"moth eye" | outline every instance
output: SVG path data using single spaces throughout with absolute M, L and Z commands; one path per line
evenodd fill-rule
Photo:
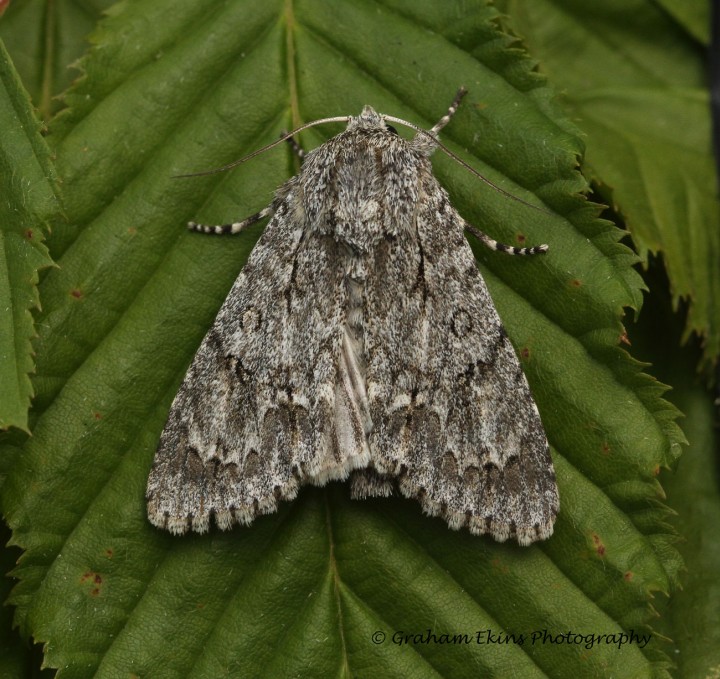
M 386 124 L 386 129 L 393 134 L 397 136 L 399 134 L 398 133 L 395 127 L 391 126 L 393 125 Z

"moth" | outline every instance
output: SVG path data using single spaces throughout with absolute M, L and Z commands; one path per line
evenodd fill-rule
M 299 174 L 282 184 L 269 207 L 243 221 L 219 226 L 189 225 L 191 229 L 211 233 L 237 233 L 268 215 L 270 220 L 198 350 L 171 407 L 148 480 L 147 506 L 150 522 L 175 534 L 208 531 L 212 519 L 223 530 L 275 511 L 280 501 L 293 499 L 303 485 L 350 478 L 352 497 L 387 496 L 395 491 L 419 501 L 425 513 L 442 517 L 450 527 L 526 545 L 550 536 L 560 503 L 546 435 L 526 380 L 464 235 L 466 230 L 493 249 L 517 255 L 542 254 L 548 247 L 518 248 L 499 243 L 463 220 L 432 173 L 430 155 L 440 145 L 437 134 L 451 120 L 465 91 L 461 89 L 445 116 L 429 131 L 365 106 L 359 116 L 321 119 L 298 129 L 330 121 L 346 121 L 347 129 L 306 155 Z M 406 125 L 417 132 L 410 141 L 399 136 L 390 123 Z

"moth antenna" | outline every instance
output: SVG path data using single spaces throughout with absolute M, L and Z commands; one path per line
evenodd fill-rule
M 422 128 L 408 121 L 392 116 L 384 115 L 383 118 L 388 121 L 405 126 L 413 130 L 417 133 L 427 136 L 448 156 L 490 187 L 506 197 L 545 214 L 552 215 L 553 213 L 545 209 L 528 202 L 509 192 L 492 182 L 443 144 L 433 132 L 434 128 L 429 131 Z M 459 99 L 464 95 L 464 91 L 460 90 L 455 100 L 459 103 Z M 455 101 L 451 110 L 458 105 Z M 444 121 L 449 116 L 445 116 L 440 122 Z
M 400 124 L 428 137 L 448 156 L 490 187 L 508 198 L 545 214 L 552 215 L 551 212 L 526 201 L 505 190 L 488 179 L 453 152 L 439 140 L 435 133 L 448 122 L 457 109 L 461 99 L 468 91 L 462 87 L 458 92 L 447 114 L 429 131 L 403 119 L 387 115 L 382 116 L 384 120 Z M 282 134 L 279 139 L 258 149 L 243 157 L 221 167 L 206 171 L 177 175 L 172 178 L 185 178 L 217 174 L 236 167 L 292 138 L 301 131 L 318 125 L 335 122 L 349 122 L 352 116 L 335 116 L 316 120 L 305 124 L 289 132 Z
M 219 168 L 201 172 L 178 175 L 173 176 L 173 178 L 184 178 L 211 175 L 223 172 L 233 168 L 279 145 L 303 130 L 322 124 L 334 122 L 350 122 L 350 116 L 339 116 L 320 119 L 305 124 L 289 132 L 285 132 L 275 141 L 262 147 L 239 159 Z

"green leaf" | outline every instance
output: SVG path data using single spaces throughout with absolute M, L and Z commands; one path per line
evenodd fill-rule
M 39 124 L 35 119 L 26 94 L 0 41 L 0 128 L 4 131 L 0 137 L 0 190 L 4 199 L 0 202 L 0 431 L 14 426 L 27 431 L 27 413 L 33 392 L 29 377 L 33 364 L 30 340 L 34 333 L 31 309 L 39 306 L 37 291 L 38 270 L 52 263 L 43 242 L 47 222 L 58 213 L 58 204 L 55 193 L 54 174 L 47 147 L 39 133 Z
M 80 57 L 87 47 L 85 37 L 94 26 L 102 11 L 112 4 L 112 0 L 86 0 L 82 3 L 59 3 L 40 0 L 25 0 L 21 2 L 10 2 L 0 21 L 0 37 L 13 57 L 18 73 L 36 105 L 42 118 L 47 120 L 60 108 L 60 102 L 54 98 L 69 86 L 73 79 L 73 71 L 67 67 Z
M 579 0 L 542 0 L 533 3 L 507 2 L 517 26 L 532 51 L 559 89 L 563 89 L 566 108 L 587 136 L 588 149 L 586 171 L 600 191 L 624 217 L 641 257 L 647 262 L 648 253 L 663 253 L 676 306 L 682 298 L 689 302 L 685 340 L 694 332 L 704 344 L 703 364 L 714 363 L 720 352 L 720 278 L 716 269 L 720 253 L 720 239 L 717 180 L 711 149 L 709 106 L 704 63 L 698 45 L 664 12 L 649 0 L 617 0 L 589 5 Z M 696 27 L 708 9 L 705 3 L 677 3 L 667 1 L 661 4 L 674 8 Z
M 93 37 L 94 47 L 82 64 L 85 74 L 65 99 L 71 107 L 50 126 L 71 226 L 55 230 L 49 246 L 61 265 L 42 281 L 43 308 L 37 350 L 37 423 L 2 488 L 2 504 L 16 543 L 24 549 L 12 598 L 21 631 L 46 644 L 46 663 L 65 676 L 384 676 L 652 676 L 664 673 L 660 644 L 573 644 L 529 639 L 532 632 L 594 634 L 649 633 L 652 592 L 672 590 L 680 563 L 670 541 L 657 470 L 675 460 L 681 438 L 661 389 L 618 345 L 623 307 L 640 308 L 642 281 L 631 267 L 637 258 L 617 241 L 621 234 L 585 199 L 586 183 L 577 169 L 584 149 L 571 124 L 550 104 L 551 92 L 501 27 L 496 11 L 481 2 L 227 2 L 128 1 L 116 6 Z M 280 511 L 229 533 L 173 538 L 148 525 L 143 498 L 147 475 L 171 400 L 194 353 L 261 230 L 229 240 L 187 233 L 186 220 L 221 222 L 257 212 L 295 168 L 289 150 L 279 149 L 222 175 L 174 180 L 173 175 L 218 167 L 276 139 L 283 128 L 319 117 L 359 112 L 364 104 L 428 127 L 441 116 L 462 83 L 471 91 L 442 139 L 503 190 L 550 212 L 536 211 L 491 189 L 438 153 L 435 171 L 463 215 L 493 236 L 511 243 L 550 243 L 549 254 L 528 260 L 477 249 L 483 274 L 529 378 L 552 445 L 561 496 L 561 511 L 553 539 L 528 549 L 450 531 L 441 520 L 423 517 L 416 503 L 400 499 L 351 502 L 344 484 L 306 490 Z M 434 634 L 524 634 L 524 643 L 393 642 L 394 633 L 423 634 L 430 628 Z M 302 142 L 313 147 L 340 127 L 309 131 Z M 373 643 L 374 632 L 386 633 L 385 643 Z
M 0 610 L 0 675 L 5 679 L 13 679 L 27 676 L 28 658 L 28 652 L 16 631 L 12 630 L 12 609 L 4 605 Z M 18 550 L 3 548 L 0 552 L 0 566 L 3 574 L 9 571 L 18 555 Z M 0 582 L 0 596 L 3 602 L 7 597 L 11 586 L 10 579 L 4 577 Z M 0 529 L 0 539 L 4 545 L 9 537 L 9 530 L 3 525 Z
M 658 4 L 662 7 L 692 36 L 699 42 L 704 45 L 708 45 L 710 41 L 711 11 L 711 3 L 705 2 L 705 0 L 658 0 Z
M 684 428 L 691 445 L 679 468 L 676 477 L 668 480 L 668 488 L 679 516 L 675 523 L 685 539 L 679 547 L 688 565 L 688 571 L 683 578 L 683 589 L 670 603 L 667 613 L 668 623 L 667 635 L 674 639 L 679 649 L 678 664 L 680 676 L 691 677 L 715 676 L 720 670 L 720 587 L 717 576 L 720 568 L 720 498 L 716 473 L 718 442 L 716 427 L 717 411 L 711 396 L 699 385 L 684 384 L 674 400 L 687 414 Z
M 677 544 L 687 566 L 682 578 L 682 589 L 666 602 L 658 602 L 661 616 L 657 624 L 660 633 L 673 640 L 676 647 L 675 657 L 679 677 L 716 677 L 720 668 L 720 587 L 717 576 L 720 566 L 720 497 L 717 474 L 717 455 L 720 442 L 716 425 L 718 408 L 714 401 L 715 395 L 696 379 L 693 368 L 699 353 L 698 347 L 677 348 L 682 329 L 681 319 L 672 317 L 669 293 L 664 292 L 663 274 L 654 265 L 648 273 L 658 281 L 651 286 L 657 291 L 631 336 L 639 354 L 653 361 L 661 375 L 675 386 L 668 396 L 686 415 L 682 423 L 690 445 L 678 464 L 676 473 L 663 479 L 671 508 L 677 512 L 671 519 L 684 539 Z

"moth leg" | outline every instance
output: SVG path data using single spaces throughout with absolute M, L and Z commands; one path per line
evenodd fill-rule
M 241 232 L 253 224 L 269 216 L 272 216 L 274 212 L 274 207 L 271 205 L 239 222 L 221 225 L 206 225 L 193 222 L 188 222 L 188 230 L 211 234 L 236 234 Z
M 445 116 L 442 117 L 430 130 L 431 134 L 436 135 L 438 134 L 440 130 L 448 124 L 456 112 L 463 97 L 467 94 L 467 90 L 465 87 L 461 87 L 457 92 L 454 99 Z
M 519 248 L 501 243 L 493 239 L 486 234 L 469 223 L 465 222 L 465 229 L 471 233 L 483 243 L 487 247 L 493 250 L 504 252 L 513 255 L 532 255 L 545 253 L 548 249 L 548 245 L 544 244 L 536 246 Z
M 291 148 L 294 154 L 301 160 L 303 160 L 305 155 L 305 151 L 295 139 L 294 137 L 287 137 L 285 141 L 287 141 Z M 283 131 L 280 136 L 283 137 L 289 132 Z

